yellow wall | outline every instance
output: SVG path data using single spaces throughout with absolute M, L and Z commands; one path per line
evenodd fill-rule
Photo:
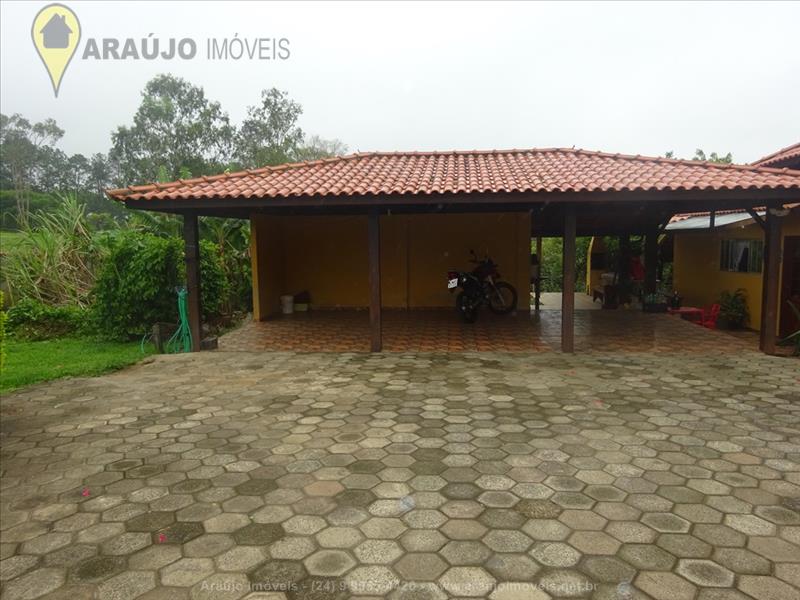
M 339 306 L 365 306 L 368 302 L 367 217 L 339 216 L 320 217 L 288 217 L 280 219 L 279 225 L 282 229 L 285 266 L 282 294 L 294 294 L 305 290 L 310 292 L 313 305 L 330 307 Z
M 685 305 L 705 306 L 716 302 L 722 290 L 734 291 L 738 288 L 746 289 L 748 309 L 750 314 L 749 327 L 759 331 L 761 324 L 761 313 L 762 273 L 735 273 L 720 270 L 721 239 L 756 239 L 763 240 L 763 231 L 755 222 L 741 227 L 728 227 L 711 232 L 691 232 L 675 233 L 674 240 L 673 286 L 683 298 Z M 793 213 L 783 220 L 783 235 L 800 235 L 800 215 Z
M 262 320 L 266 317 L 278 311 L 280 307 L 280 296 L 284 278 L 284 266 L 282 232 L 276 221 L 262 215 L 253 215 L 251 219 L 251 233 L 250 248 L 252 271 L 253 305 L 254 320 Z
M 595 236 L 591 238 L 589 246 L 587 250 L 586 281 L 586 294 L 591 295 L 594 288 L 600 286 L 601 280 L 601 274 L 610 270 L 607 265 L 600 268 L 595 268 L 597 265 L 593 265 L 592 256 L 593 253 L 602 254 L 606 252 L 606 248 L 604 238 Z
M 474 266 L 469 263 L 469 250 L 473 248 L 480 258 L 487 254 L 498 264 L 502 278 L 514 285 L 518 293 L 520 307 L 529 307 L 530 273 L 530 222 L 528 213 L 491 213 L 493 214 L 416 215 L 408 216 L 408 306 L 413 307 L 430 307 L 453 306 L 453 295 L 447 291 L 445 282 L 447 270 L 471 270 Z
M 446 274 L 449 269 L 467 270 L 472 268 L 469 262 L 469 249 L 473 248 L 481 257 L 486 252 L 499 264 L 502 277 L 518 289 L 520 309 L 529 307 L 530 217 L 528 213 L 492 213 L 486 214 L 387 215 L 381 217 L 382 305 L 391 308 L 451 307 L 455 297 L 446 290 Z M 315 308 L 364 307 L 368 304 L 367 216 L 274 216 L 252 215 L 252 248 L 254 303 L 254 318 L 262 319 L 278 310 L 278 296 L 308 290 Z

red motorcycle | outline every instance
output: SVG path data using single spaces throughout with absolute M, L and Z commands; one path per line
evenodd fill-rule
M 448 288 L 451 292 L 458 287 L 463 288 L 456 298 L 456 309 L 466 323 L 473 323 L 477 318 L 478 311 L 483 305 L 487 305 L 492 312 L 499 315 L 508 314 L 517 308 L 517 292 L 511 284 L 500 280 L 499 266 L 486 255 L 483 260 L 479 260 L 473 250 L 471 250 L 471 262 L 477 265 L 471 272 L 448 271 Z

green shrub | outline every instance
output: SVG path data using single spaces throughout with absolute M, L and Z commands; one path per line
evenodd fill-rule
M 732 292 L 726 290 L 722 291 L 719 298 L 720 310 L 719 317 L 725 321 L 729 328 L 736 329 L 743 327 L 749 318 L 749 314 L 746 296 L 746 292 L 743 288 L 739 288 Z
M 142 335 L 157 321 L 174 322 L 178 319 L 174 288 L 181 284 L 181 244 L 178 238 L 160 238 L 153 235 L 130 232 L 124 232 L 115 238 L 109 255 L 99 271 L 94 288 L 94 320 L 99 330 L 115 338 L 123 339 Z
M 242 310 L 249 310 L 252 304 L 251 269 L 249 256 L 250 236 L 249 222 L 237 219 L 205 217 L 200 220 L 200 227 L 201 237 L 216 244 L 225 272 L 228 290 L 228 297 L 221 310 L 228 314 Z
M 17 338 L 34 341 L 87 332 L 89 325 L 88 314 L 86 310 L 75 306 L 49 306 L 30 298 L 24 298 L 12 306 L 7 312 L 6 323 L 9 332 Z
M 94 291 L 94 319 L 97 329 L 115 338 L 124 339 L 143 335 L 157 322 L 178 322 L 176 288 L 186 285 L 182 239 L 174 237 L 166 238 L 135 231 L 125 231 L 115 238 L 110 252 L 98 275 Z M 201 299 L 205 319 L 213 318 L 218 313 L 227 292 L 227 284 L 216 244 L 204 240 L 200 242 L 201 268 Z
M 252 310 L 252 271 L 250 259 L 246 257 L 239 261 L 239 267 L 230 271 L 232 281 L 230 282 L 232 303 L 233 308 L 247 311 Z
M 538 258 L 540 262 L 541 292 L 561 292 L 563 275 L 562 268 L 562 238 L 543 238 L 542 243 L 542 256 Z M 587 253 L 590 237 L 577 237 L 576 242 L 576 278 L 575 287 L 577 291 L 585 288 Z M 531 242 L 532 251 L 535 251 L 535 242 Z M 504 273 L 504 265 L 500 264 L 501 273 Z M 509 269 L 511 265 L 507 265 L 505 270 Z
M 227 298 L 229 291 L 229 284 L 227 280 L 224 264 L 219 252 L 217 244 L 207 240 L 200 240 L 200 249 L 201 291 L 201 302 L 204 319 L 211 320 L 218 316 Z
M 252 308 L 251 271 L 249 253 L 250 230 L 248 221 L 239 219 L 204 217 L 199 222 L 201 239 L 213 243 L 224 272 L 227 296 L 220 307 L 216 310 L 212 307 L 217 306 L 216 295 L 203 291 L 204 306 L 206 315 L 212 316 L 219 312 L 227 314 Z M 162 237 L 182 237 L 182 218 L 175 215 L 165 215 L 143 211 L 130 211 L 127 220 L 128 228 Z M 202 259 L 205 267 L 202 276 L 208 280 L 208 290 L 214 289 L 215 267 L 217 263 L 209 267 L 207 263 L 211 258 L 201 247 Z

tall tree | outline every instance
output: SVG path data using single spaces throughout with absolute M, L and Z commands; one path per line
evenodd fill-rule
M 235 158 L 242 168 L 254 168 L 297 160 L 297 150 L 303 142 L 304 134 L 297 124 L 297 120 L 302 113 L 302 107 L 290 98 L 286 92 L 271 88 L 262 91 L 260 105 L 248 107 L 246 119 L 242 123 L 236 139 Z
M 87 191 L 89 187 L 91 165 L 90 160 L 82 154 L 75 154 L 67 158 L 67 170 L 62 185 L 62 189 L 78 191 Z
M 55 192 L 61 190 L 75 190 L 69 186 L 70 175 L 68 169 L 69 159 L 68 155 L 58 148 L 54 146 L 43 146 L 38 153 L 38 158 L 32 170 L 31 180 L 34 188 L 39 191 L 48 192 Z
M 33 124 L 19 114 L 8 116 L 0 114 L 0 161 L 3 178 L 9 180 L 14 191 L 17 204 L 18 219 L 27 220 L 28 206 L 27 197 L 33 182 L 35 170 L 43 158 L 43 151 L 63 137 L 64 132 L 52 117 Z
M 160 168 L 164 169 L 171 179 L 180 177 L 182 170 L 198 175 L 221 171 L 230 157 L 234 129 L 220 104 L 207 99 L 203 89 L 175 76 L 166 74 L 156 77 L 147 83 L 142 94 L 142 100 L 131 127 L 120 126 L 112 135 L 112 146 L 110 156 L 118 166 L 121 183 L 148 182 L 158 178 Z
M 87 188 L 100 195 L 104 195 L 104 189 L 112 183 L 113 175 L 111 165 L 105 154 L 100 153 L 94 153 L 90 159 Z

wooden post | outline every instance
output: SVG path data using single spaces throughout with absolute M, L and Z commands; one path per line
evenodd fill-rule
M 260 272 L 260 261 L 262 258 L 259 251 L 259 246 L 263 246 L 261 239 L 261 227 L 263 227 L 263 222 L 259 224 L 257 215 L 250 215 L 250 249 L 249 247 L 251 265 L 252 299 L 252 303 L 253 309 L 252 313 L 254 321 L 262 321 L 267 313 L 268 307 L 262 305 L 262 297 L 261 293 L 262 283 L 262 276 Z
M 188 297 L 188 312 L 189 324 L 192 340 L 192 352 L 200 351 L 202 338 L 200 293 L 201 289 L 201 281 L 199 251 L 199 234 L 197 213 L 189 213 L 183 214 L 183 233 L 185 248 L 185 261 Z
M 619 236 L 619 253 L 617 269 L 618 269 L 618 283 L 629 282 L 630 278 L 631 256 L 632 252 L 630 234 L 626 234 Z
M 562 321 L 561 340 L 562 352 L 569 353 L 574 352 L 574 318 L 576 259 L 576 216 L 574 207 L 567 207 L 564 217 L 564 224 L 562 254 L 562 304 L 561 317 Z
M 539 264 L 536 277 L 534 281 L 534 308 L 537 313 L 540 309 L 541 283 L 542 265 L 543 265 L 542 256 L 542 250 L 543 244 L 541 234 L 536 239 L 535 245 L 537 258 Z
M 779 275 L 781 259 L 781 217 L 776 213 L 776 209 L 767 209 L 764 248 L 764 267 L 762 277 L 762 316 L 760 336 L 760 349 L 767 354 L 775 354 L 776 344 L 779 295 Z
M 762 269 L 761 276 L 762 276 L 761 299 L 760 321 L 761 325 L 759 333 L 759 349 L 764 351 L 764 338 L 763 333 L 766 320 L 767 294 L 767 275 L 769 259 L 768 229 L 767 222 L 767 214 L 762 218 L 754 211 L 748 211 L 762 229 L 764 237 Z M 759 222 L 757 217 L 761 219 Z
M 382 348 L 381 296 L 380 241 L 380 221 L 378 209 L 372 209 L 369 214 L 368 221 L 368 242 L 370 306 L 369 304 L 371 352 L 380 352 Z
M 658 229 L 654 227 L 648 229 L 646 234 L 645 241 L 645 292 L 651 294 L 656 292 L 657 285 L 658 263 Z

